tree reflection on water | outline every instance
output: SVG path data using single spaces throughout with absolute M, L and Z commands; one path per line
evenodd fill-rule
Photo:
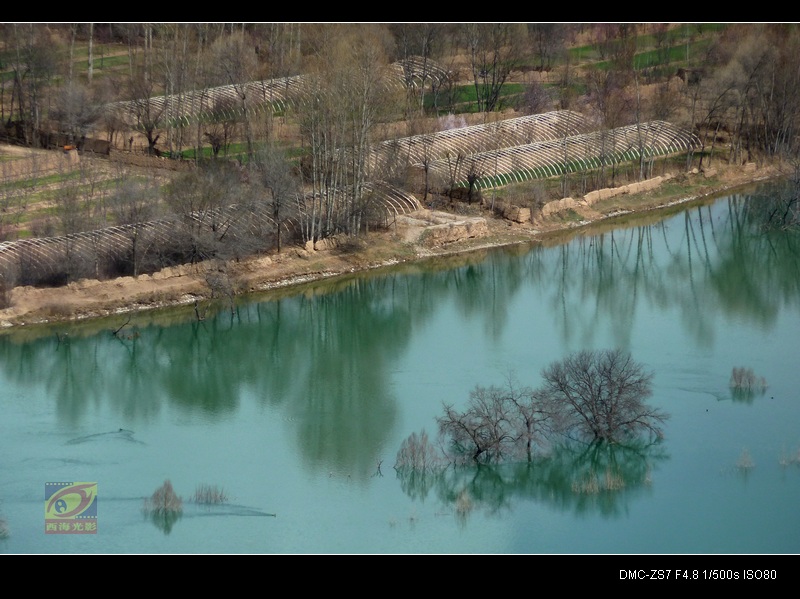
M 438 500 L 450 508 L 461 519 L 465 521 L 471 511 L 480 509 L 493 513 L 509 510 L 519 501 L 538 501 L 580 515 L 595 512 L 607 517 L 615 517 L 623 514 L 629 501 L 647 492 L 655 466 L 668 457 L 661 443 L 620 444 L 603 442 L 587 444 L 567 443 L 557 446 L 546 456 L 541 456 L 530 462 L 519 462 L 496 465 L 450 466 L 437 470 L 397 469 L 397 477 L 404 492 L 414 500 L 424 501 L 433 493 Z

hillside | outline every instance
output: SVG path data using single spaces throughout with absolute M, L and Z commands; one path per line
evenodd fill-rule
M 494 245 L 529 241 L 631 212 L 647 210 L 776 175 L 771 168 L 792 145 L 792 108 L 780 105 L 787 117 L 771 130 L 745 118 L 756 113 L 736 104 L 755 77 L 774 82 L 776 72 L 752 72 L 746 80 L 715 79 L 711 63 L 726 75 L 739 73 L 755 52 L 791 51 L 792 31 L 742 28 L 726 38 L 726 25 L 703 24 L 575 24 L 561 28 L 519 24 L 389 26 L 302 24 L 222 26 L 218 24 L 98 24 L 97 29 L 52 25 L 35 30 L 0 26 L 0 104 L 9 107 L 5 133 L 22 133 L 28 147 L 0 147 L 0 238 L 4 240 L 0 264 L 0 320 L 4 325 L 76 319 L 148 307 L 215 300 L 229 303 L 243 293 L 389 264 Z M 91 91 L 93 101 L 124 107 L 85 129 L 108 149 L 97 156 L 80 137 L 76 147 L 66 143 Z M 422 64 L 414 53 L 417 28 L 431 33 L 431 80 L 407 69 Z M 39 124 L 51 128 L 45 135 L 29 121 L 41 113 L 21 109 L 46 97 L 49 116 Z M 23 49 L 48 55 L 52 71 L 38 75 Z M 279 50 L 294 62 L 275 78 Z M 303 44 L 280 46 L 308 26 Z M 625 186 L 648 182 L 654 189 L 630 192 Z M 94 59 L 88 63 L 87 35 L 94 35 Z M 289 206 L 275 194 L 281 189 L 297 201 Z M 180 40 L 192 66 L 173 51 Z M 351 90 L 380 81 L 362 97 Z M 523 130 L 523 120 L 542 117 L 535 127 Z M 779 68 L 787 63 L 769 59 L 757 64 Z M 183 72 L 183 84 L 170 77 L 175 68 Z M 514 30 L 522 38 L 493 39 Z M 38 140 L 54 150 L 37 149 Z
M 218 310 L 225 310 L 251 293 L 291 288 L 306 283 L 442 256 L 463 256 L 466 261 L 480 250 L 498 246 L 559 241 L 607 221 L 611 227 L 624 215 L 658 212 L 691 201 L 708 197 L 782 175 L 778 169 L 765 167 L 760 169 L 720 168 L 712 177 L 701 174 L 688 175 L 676 183 L 642 194 L 619 196 L 588 207 L 581 207 L 570 217 L 559 214 L 531 223 L 517 223 L 476 208 L 472 216 L 454 216 L 450 213 L 440 213 L 439 223 L 450 220 L 449 229 L 463 227 L 458 240 L 431 245 L 424 242 L 424 231 L 435 225 L 437 213 L 423 212 L 392 230 L 371 234 L 368 239 L 357 239 L 320 251 L 309 251 L 298 246 L 281 253 L 224 263 L 216 260 L 195 265 L 172 267 L 153 274 L 103 281 L 81 280 L 60 288 L 16 287 L 7 294 L 10 307 L 0 311 L 0 330 L 11 332 L 27 325 L 41 325 L 116 316 L 112 321 L 103 320 L 99 326 L 112 329 L 122 325 L 135 313 L 169 307 L 186 306 L 189 311 L 184 317 L 201 319 Z M 464 221 L 481 222 L 478 235 L 471 236 Z M 48 329 L 34 326 L 39 335 Z

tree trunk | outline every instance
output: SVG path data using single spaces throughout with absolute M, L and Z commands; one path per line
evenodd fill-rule
M 88 61 L 87 80 L 89 85 L 93 84 L 92 83 L 93 75 L 93 30 L 94 23 L 90 23 L 89 26 L 88 54 Z

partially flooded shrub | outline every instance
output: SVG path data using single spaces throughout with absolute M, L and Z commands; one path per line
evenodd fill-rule
M 738 367 L 733 367 L 730 382 L 731 388 L 736 389 L 761 390 L 766 389 L 767 385 L 765 378 L 756 376 L 752 368 Z
M 744 448 L 737 462 L 737 467 L 740 469 L 745 470 L 753 468 L 755 465 L 753 460 L 747 448 Z
M 618 491 L 626 487 L 625 481 L 621 474 L 607 467 L 603 477 L 599 477 L 593 470 L 579 479 L 573 480 L 572 485 L 572 491 L 576 494 L 594 495 L 603 492 L 609 492 Z
M 430 442 L 426 431 L 422 430 L 420 434 L 413 433 L 403 441 L 397 455 L 395 469 L 406 469 L 419 472 L 423 472 L 440 468 L 443 462 L 442 456 L 435 446 Z
M 181 513 L 183 509 L 183 503 L 181 498 L 176 494 L 170 481 L 166 480 L 162 486 L 157 489 L 149 499 L 145 499 L 144 506 L 144 511 L 153 514 L 172 514 Z
M 459 494 L 456 500 L 456 512 L 461 515 L 464 515 L 472 511 L 474 504 L 472 499 L 469 493 L 465 488 Z
M 220 504 L 228 502 L 228 495 L 224 490 L 216 485 L 202 484 L 198 485 L 192 498 L 192 502 L 200 504 Z
M 792 453 L 787 453 L 784 449 L 779 460 L 780 465 L 784 466 L 788 466 L 793 464 L 800 465 L 800 446 Z
M 608 491 L 614 491 L 622 489 L 625 487 L 625 482 L 623 478 L 620 474 L 609 469 L 606 470 L 605 477 L 605 489 Z
M 594 472 L 592 471 L 578 480 L 572 480 L 572 491 L 576 494 L 582 494 L 593 495 L 599 493 L 600 489 L 600 484 Z
M 759 377 L 754 373 L 752 368 L 738 367 L 733 367 L 730 379 L 731 396 L 736 401 L 751 402 L 755 399 L 757 395 L 763 395 L 767 387 L 767 383 L 764 377 Z

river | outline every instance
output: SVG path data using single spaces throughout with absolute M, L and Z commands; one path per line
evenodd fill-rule
M 0 516 L 7 526 L 0 553 L 533 554 L 779 554 L 800 552 L 800 403 L 797 361 L 800 326 L 800 236 L 792 231 L 763 232 L 746 208 L 762 191 L 695 202 L 667 214 L 639 217 L 585 230 L 561 242 L 489 250 L 314 283 L 252 298 L 200 322 L 189 309 L 137 316 L 115 336 L 111 333 L 125 319 L 110 319 L 107 326 L 72 324 L 2 336 L 0 347 Z M 651 403 L 669 414 L 661 443 L 643 448 L 565 448 L 526 462 L 419 473 L 398 472 L 392 466 L 404 438 L 423 431 L 435 438 L 444 402 L 463 408 L 476 385 L 501 385 L 509 377 L 537 387 L 543 367 L 577 350 L 623 348 L 654 373 Z M 78 482 L 91 483 L 94 502 L 81 531 L 46 524 L 47 499 Z M 167 480 L 182 499 L 184 511 L 171 519 L 143 511 L 145 501 Z M 733 368 L 747 369 L 766 382 L 766 388 L 744 391 L 730 388 Z M 199 504 L 194 495 L 209 487 L 227 499 L 223 503 Z

